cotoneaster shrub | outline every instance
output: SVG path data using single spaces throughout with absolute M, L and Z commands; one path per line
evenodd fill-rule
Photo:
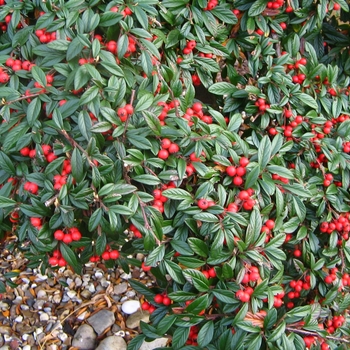
M 142 334 L 129 341 L 128 349 L 138 349 L 144 339 L 151 340 L 167 334 L 171 340 L 171 349 L 346 349 L 350 343 L 349 318 L 350 295 L 350 194 L 350 135 L 349 104 L 350 46 L 348 4 L 344 1 L 261 1 L 172 0 L 106 1 L 0 1 L 0 71 L 1 120 L 0 133 L 0 228 L 3 236 L 14 234 L 31 267 L 39 266 L 42 271 L 66 265 L 80 273 L 84 263 L 102 261 L 109 269 L 118 264 L 128 273 L 130 266 L 139 266 L 155 276 L 158 285 L 150 289 L 137 280 L 129 282 L 145 299 L 142 308 L 151 312 L 151 324 L 142 323 Z M 132 258 L 137 251 L 146 254 L 144 263 Z M 11 286 L 14 272 L 3 276 Z

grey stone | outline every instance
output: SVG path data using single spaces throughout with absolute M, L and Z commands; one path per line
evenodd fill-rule
M 98 335 L 99 336 L 108 328 L 113 325 L 115 321 L 115 317 L 113 312 L 108 310 L 100 310 L 100 311 L 88 318 L 87 320 L 89 323 L 93 328 Z
M 97 346 L 96 350 L 125 350 L 127 349 L 127 345 L 125 341 L 122 337 L 116 336 L 109 336 L 102 340 L 98 347 Z
M 84 324 L 80 326 L 75 334 L 72 342 L 72 346 L 82 350 L 91 350 L 95 349 L 96 335 L 93 328 L 90 325 Z
M 155 349 L 159 347 L 165 347 L 169 339 L 167 338 L 158 338 L 151 342 L 148 342 L 144 341 L 139 350 L 151 350 Z
M 133 329 L 139 327 L 140 323 L 141 320 L 146 323 L 150 323 L 149 322 L 150 315 L 148 311 L 142 311 L 140 310 L 135 313 L 129 316 L 126 321 L 126 326 L 131 329 Z
M 120 283 L 114 286 L 114 293 L 120 295 L 118 294 L 122 294 L 126 292 L 128 287 L 128 284 L 125 282 L 121 282 L 123 283 Z

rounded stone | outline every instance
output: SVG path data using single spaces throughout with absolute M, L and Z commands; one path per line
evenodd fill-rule
M 125 341 L 122 337 L 116 336 L 109 336 L 102 340 L 98 347 L 97 346 L 96 350 L 109 350 L 113 349 L 118 350 L 125 350 L 127 349 L 127 345 Z
M 77 330 L 76 334 L 75 334 L 72 342 L 72 346 L 81 350 L 91 350 L 95 349 L 96 335 L 93 328 L 89 325 L 87 324 L 82 324 Z

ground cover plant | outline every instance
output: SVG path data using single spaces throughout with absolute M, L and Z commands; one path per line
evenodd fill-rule
M 347 349 L 350 345 L 349 317 L 350 295 L 350 194 L 350 131 L 349 104 L 350 46 L 348 4 L 344 0 L 264 1 L 171 0 L 107 1 L 8 1 L 0 0 L 0 95 L 1 99 L 0 154 L 0 228 L 3 241 L 9 236 L 17 235 L 17 247 L 23 250 L 31 267 L 39 266 L 43 272 L 65 266 L 81 273 L 85 262 L 102 262 L 109 268 L 119 264 L 126 272 L 134 265 L 156 276 L 157 287 L 150 289 L 135 279 L 129 282 L 142 296 L 142 308 L 151 312 L 151 324 L 141 323 L 142 333 L 129 342 L 128 349 L 138 349 L 144 339 L 151 340 L 167 334 L 172 349 Z M 12 272 L 2 276 L 1 289 L 13 285 Z M 133 258 L 138 251 L 147 257 L 142 263 Z

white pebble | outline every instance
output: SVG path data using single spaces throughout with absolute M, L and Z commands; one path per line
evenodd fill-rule
M 18 316 L 14 319 L 15 322 L 20 323 L 23 321 L 23 316 L 20 315 Z
M 129 301 L 125 301 L 122 305 L 122 311 L 126 314 L 132 314 L 139 310 L 141 305 L 139 301 L 137 300 L 127 300 Z
M 40 315 L 40 321 L 48 321 L 49 319 L 49 315 L 47 313 L 43 313 L 41 314 Z
M 46 291 L 41 289 L 41 291 L 40 289 L 37 293 L 37 298 L 46 298 L 47 296 L 47 295 Z
M 78 294 L 76 293 L 78 292 L 74 291 L 71 290 L 67 292 L 67 295 L 70 296 L 68 297 L 72 299 L 73 298 Z
M 31 350 L 31 346 L 30 345 L 27 345 L 23 346 L 22 350 Z

